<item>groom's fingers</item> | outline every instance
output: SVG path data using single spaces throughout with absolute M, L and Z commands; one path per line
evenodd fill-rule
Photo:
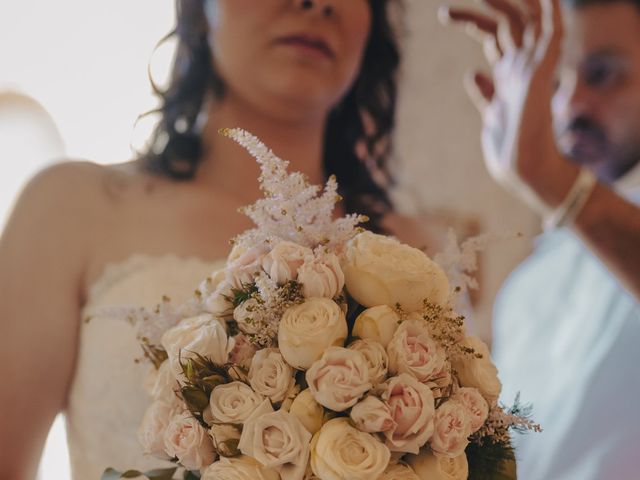
M 563 34 L 564 34 L 564 28 L 560 0 L 539 0 L 542 8 L 542 23 L 540 60 L 539 69 L 548 75 L 552 76 L 555 70 L 561 54 Z
M 464 86 L 472 102 L 481 114 L 483 116 L 487 107 L 493 99 L 495 93 L 495 89 L 492 78 L 488 75 L 481 72 L 475 71 L 466 75 L 464 79 Z
M 452 23 L 464 26 L 467 33 L 477 40 L 483 43 L 486 57 L 490 64 L 494 64 L 502 56 L 503 51 L 498 40 L 498 24 L 496 20 L 488 16 L 472 10 L 464 8 L 459 8 L 443 7 L 439 12 L 439 17 L 443 23 Z
M 495 10 L 504 20 L 505 32 L 504 39 L 501 37 L 503 43 L 516 48 L 521 48 L 523 44 L 523 37 L 525 29 L 525 18 L 523 12 L 511 2 L 508 0 L 484 0 L 484 2 Z

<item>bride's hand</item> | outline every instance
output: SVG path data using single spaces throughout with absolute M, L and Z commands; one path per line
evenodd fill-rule
M 482 142 L 486 164 L 491 174 L 501 183 L 536 207 L 542 207 L 541 203 L 552 204 L 557 192 L 547 191 L 558 188 L 548 183 L 559 165 L 561 169 L 567 163 L 558 152 L 554 138 L 551 110 L 551 101 L 554 91 L 555 70 L 560 56 L 563 25 L 559 0 L 525 0 L 519 3 L 508 0 L 481 0 L 491 8 L 488 14 L 461 7 L 450 7 L 443 11 L 446 20 L 465 26 L 469 33 L 483 41 L 485 53 L 491 67 L 491 75 L 476 70 L 469 76 L 466 87 L 471 98 L 481 114 L 483 123 Z

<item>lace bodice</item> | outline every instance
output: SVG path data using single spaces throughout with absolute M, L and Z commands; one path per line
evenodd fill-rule
M 154 307 L 165 294 L 177 302 L 188 299 L 202 279 L 221 266 L 223 262 L 207 262 L 194 258 L 185 259 L 173 255 L 157 256 L 135 255 L 123 262 L 110 265 L 92 287 L 83 311 L 75 376 L 69 392 L 66 420 L 72 475 L 73 480 L 90 480 L 99 479 L 105 468 L 149 470 L 163 465 L 158 459 L 143 455 L 137 440 L 137 429 L 150 400 L 144 389 L 144 382 L 150 368 L 148 362 L 136 363 L 143 353 L 137 341 L 134 326 L 125 318 L 102 317 L 94 314 L 105 307 Z

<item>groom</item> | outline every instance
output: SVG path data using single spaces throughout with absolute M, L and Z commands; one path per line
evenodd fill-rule
M 473 73 L 467 86 L 483 118 L 483 147 L 487 166 L 498 180 L 542 214 L 546 228 L 531 256 L 511 275 L 498 299 L 495 310 L 495 355 L 504 385 L 503 402 L 512 401 L 519 385 L 523 400 L 534 404 L 533 418 L 542 425 L 545 432 L 517 438 L 518 478 L 526 480 L 548 479 L 561 480 L 630 479 L 640 476 L 640 375 L 637 368 L 640 348 L 640 155 L 640 0 L 619 0 L 543 0 L 484 0 L 489 9 L 481 12 L 462 7 L 447 10 L 448 19 L 467 25 L 469 31 L 483 40 L 492 71 Z

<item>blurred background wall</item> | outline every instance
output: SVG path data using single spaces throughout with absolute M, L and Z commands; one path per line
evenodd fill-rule
M 5 0 L 0 3 L 0 221 L 2 225 L 17 193 L 28 177 L 48 163 L 64 158 L 87 159 L 100 163 L 120 162 L 131 157 L 131 144 L 140 144 L 149 128 L 132 129 L 137 116 L 154 106 L 147 76 L 147 66 L 156 43 L 173 25 L 173 2 L 169 0 L 56 0 L 22 0 L 16 3 Z M 524 233 L 524 238 L 492 242 L 483 255 L 480 294 L 471 327 L 488 341 L 491 337 L 490 317 L 493 298 L 504 277 L 528 253 L 530 236 L 536 232 L 538 222 L 528 211 L 496 186 L 483 166 L 479 140 L 480 119 L 462 89 L 463 74 L 481 63 L 481 49 L 458 30 L 442 27 L 437 20 L 438 0 L 407 0 L 405 51 L 396 139 L 396 161 L 400 187 L 396 197 L 403 210 L 423 218 L 439 217 L 474 225 L 475 231 Z M 39 480 L 65 480 L 69 478 L 62 421 L 58 417 L 49 438 Z M 154 71 L 162 76 L 171 58 L 170 49 L 160 49 L 154 57 Z

